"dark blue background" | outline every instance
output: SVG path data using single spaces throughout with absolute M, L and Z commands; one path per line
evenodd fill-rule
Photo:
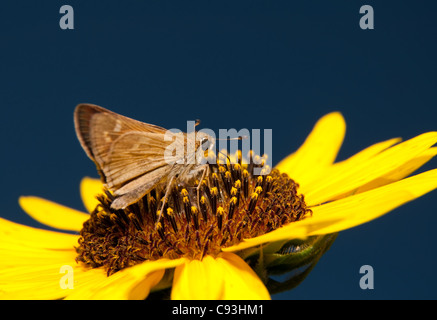
M 187 120 L 202 119 L 202 126 L 216 130 L 220 128 L 273 128 L 273 158 L 274 164 L 296 149 L 303 141 L 318 118 L 331 111 L 340 110 L 348 123 L 347 136 L 338 159 L 343 159 L 372 144 L 393 137 L 410 138 L 420 133 L 437 129 L 437 50 L 436 1 L 193 1 L 9 1 L 0 5 L 0 91 L 2 152 L 1 157 L 1 216 L 22 223 L 40 227 L 19 208 L 17 200 L 20 195 L 36 195 L 82 210 L 78 187 L 82 176 L 97 176 L 94 165 L 85 155 L 76 138 L 73 126 L 73 109 L 80 102 L 92 102 L 131 117 L 168 128 L 184 128 Z M 435 299 L 437 283 L 436 260 L 437 193 L 433 192 L 373 222 L 342 232 L 333 246 L 303 283 L 295 290 L 273 297 L 279 299 Z M 373 265 L 375 273 L 375 290 L 361 290 L 359 268 L 365 264 Z M 359 8 L 366 4 L 372 5 L 375 12 L 375 30 L 361 30 Z M 59 9 L 64 3 L 74 7 L 75 30 L 61 30 Z M 433 160 L 425 168 L 437 168 L 437 161 Z

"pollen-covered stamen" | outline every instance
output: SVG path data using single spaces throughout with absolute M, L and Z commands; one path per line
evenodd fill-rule
M 257 203 L 258 199 L 258 193 L 254 192 L 251 195 L 250 201 L 248 206 L 248 210 L 247 212 L 250 216 L 253 213 Z
M 223 207 L 219 206 L 217 209 L 216 221 L 219 232 L 222 229 L 223 219 L 224 214 L 225 210 L 224 211 Z
M 303 196 L 297 193 L 298 185 L 286 175 L 276 170 L 265 176 L 253 176 L 249 170 L 250 166 L 242 165 L 240 158 L 238 164 L 229 163 L 210 166 L 209 175 L 200 183 L 194 179 L 176 186 L 168 194 L 161 218 L 157 221 L 161 208 L 166 185 L 159 186 L 138 202 L 122 210 L 112 210 L 111 205 L 114 198 L 110 192 L 98 196 L 99 204 L 91 214 L 89 220 L 84 223 L 77 249 L 78 255 L 77 259 L 92 267 L 104 266 L 109 274 L 144 261 L 165 258 L 173 259 L 186 256 L 191 259 L 201 259 L 206 255 L 217 256 L 222 248 L 234 245 L 244 239 L 258 236 L 278 228 L 285 224 L 305 218 L 311 211 L 306 207 Z
M 170 223 L 174 232 L 176 233 L 178 232 L 178 228 L 175 220 L 174 213 L 173 209 L 171 208 L 167 208 L 166 213 L 166 217 L 167 219 Z
M 211 175 L 212 185 L 211 187 L 216 187 L 214 188 L 219 189 L 219 177 L 217 173 L 215 172 L 214 171 Z
M 229 202 L 229 206 L 227 219 L 230 220 L 233 218 L 234 212 L 237 206 L 237 199 L 236 197 L 232 197 Z
M 211 197 L 210 201 L 211 215 L 216 217 L 217 213 L 218 198 L 219 194 L 218 187 L 213 187 L 211 190 Z
M 245 200 L 246 199 L 249 197 L 249 174 L 247 170 L 243 170 L 242 175 L 242 187 Z
M 200 212 L 201 210 L 202 217 L 205 223 L 208 221 L 208 210 L 205 196 L 202 196 L 199 203 L 200 207 Z
M 187 221 L 188 223 L 191 219 L 191 203 L 188 192 L 186 189 L 182 189 L 181 194 L 183 198 L 182 198 L 185 215 Z

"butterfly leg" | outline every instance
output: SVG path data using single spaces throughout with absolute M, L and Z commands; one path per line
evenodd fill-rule
M 170 191 L 172 188 L 173 183 L 175 178 L 175 176 L 172 176 L 168 182 L 166 186 L 166 189 L 164 197 L 162 200 L 162 204 L 157 220 L 155 224 L 155 229 L 159 222 L 163 213 L 164 208 L 166 203 L 167 202 Z

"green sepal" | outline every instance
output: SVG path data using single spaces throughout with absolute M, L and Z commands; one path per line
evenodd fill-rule
M 309 273 L 319 260 L 322 255 L 326 252 L 337 237 L 337 233 L 325 235 L 308 237 L 304 240 L 283 241 L 269 244 L 265 246 L 261 246 L 246 253 L 245 259 L 257 274 L 264 282 L 271 293 L 275 293 L 293 288 L 299 284 Z M 282 275 L 287 273 L 291 274 L 288 279 L 282 282 L 277 281 L 271 278 L 272 275 Z M 274 247 L 277 252 L 272 252 Z
M 272 255 L 264 258 L 271 261 L 266 265 L 266 272 L 269 276 L 265 282 L 267 288 L 271 294 L 273 294 L 293 289 L 302 282 L 315 266 L 321 257 L 330 247 L 337 237 L 338 233 L 307 238 L 308 242 L 299 244 L 293 243 L 287 243 L 282 249 L 282 253 L 277 253 L 276 258 Z M 270 275 L 277 275 L 289 274 L 288 278 L 283 281 L 278 281 L 271 278 Z M 290 254 L 286 252 L 291 251 Z
M 272 254 L 264 255 L 264 264 L 269 274 L 282 274 L 304 266 L 315 260 L 317 261 L 327 250 L 336 238 L 337 234 L 331 234 L 327 235 L 310 237 L 304 241 L 299 240 L 287 242 L 278 252 Z

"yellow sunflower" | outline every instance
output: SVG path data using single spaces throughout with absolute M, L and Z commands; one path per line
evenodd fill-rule
M 411 177 L 407 177 L 437 154 L 437 132 L 429 132 L 403 142 L 396 138 L 370 146 L 346 160 L 334 163 L 345 134 L 345 123 L 341 114 L 336 112 L 327 115 L 319 120 L 302 146 L 294 153 L 282 160 L 268 176 L 251 176 L 247 167 L 238 164 L 217 166 L 202 186 L 200 200 L 195 202 L 193 193 L 186 189 L 173 190 L 157 228 L 156 214 L 163 193 L 156 189 L 140 201 L 124 210 L 114 210 L 110 208 L 112 196 L 97 179 L 84 178 L 79 189 L 88 214 L 37 197 L 29 196 L 19 198 L 19 204 L 31 217 L 51 227 L 76 233 L 50 231 L 24 226 L 0 218 L 0 299 L 143 299 L 160 292 L 169 292 L 171 299 L 269 299 L 271 293 L 291 288 L 299 283 L 333 242 L 337 232 L 368 222 L 436 188 L 437 184 L 437 170 L 431 170 Z M 283 283 L 276 282 L 269 276 L 282 273 L 291 273 L 289 279 Z

